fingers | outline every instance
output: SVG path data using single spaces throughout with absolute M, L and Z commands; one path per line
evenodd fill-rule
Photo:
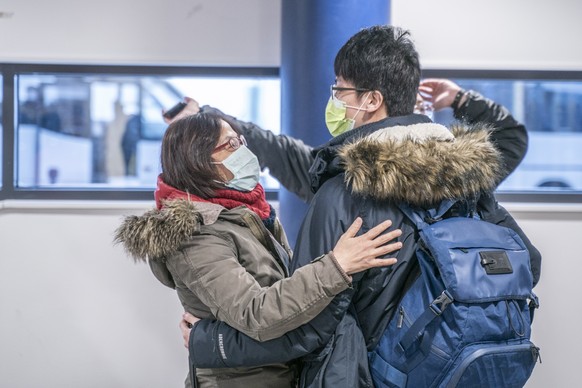
M 390 259 L 375 259 L 370 263 L 370 267 L 384 267 L 393 265 L 397 263 L 397 259 L 393 258 L 388 258 Z
M 432 89 L 437 86 L 440 82 L 438 79 L 428 78 L 430 79 L 425 79 L 421 81 L 419 85 L 419 89 L 424 88 Z
M 393 253 L 401 249 L 403 245 L 402 242 L 393 242 L 395 243 L 379 245 L 374 249 L 370 251 L 371 260 L 382 260 L 383 262 L 386 260 L 394 260 L 395 263 L 397 259 L 389 258 L 391 259 L 385 258 L 381 258 L 388 254 Z M 386 265 L 391 265 L 390 263 Z
M 402 231 L 400 229 L 396 229 L 396 230 L 391 231 L 381 235 L 373 240 L 375 246 L 377 247 L 382 246 L 389 242 L 390 241 L 397 239 L 398 237 L 402 235 Z
M 180 330 L 184 333 L 185 331 L 189 331 L 190 329 L 190 323 L 184 320 L 181 320 L 179 324 L 179 325 Z
M 190 332 L 191 330 L 190 325 L 187 321 L 183 320 L 181 320 L 179 326 L 180 329 L 182 333 L 182 336 L 184 340 L 184 345 L 187 350 L 189 347 L 189 340 Z
M 392 225 L 392 221 L 391 220 L 387 220 L 383 222 L 374 227 L 364 234 L 361 236 L 370 239 L 374 239 L 382 233 Z
M 191 321 L 197 319 L 191 314 L 187 312 L 186 311 L 183 315 L 183 320 L 189 323 L 194 323 Z
M 402 248 L 402 243 L 400 242 L 393 242 L 395 243 L 387 244 L 383 245 L 376 248 L 373 253 L 374 257 L 377 258 L 381 257 L 390 253 L 392 253 Z
M 186 311 L 183 315 L 183 319 L 191 325 L 192 325 L 199 321 L 200 319 L 187 312 Z
M 419 95 L 424 99 L 431 97 L 434 92 L 435 89 L 433 87 L 424 85 L 419 86 L 419 87 L 417 95 Z
M 342 235 L 341 239 L 345 238 L 344 237 L 348 238 L 352 238 L 353 237 L 357 234 L 361 227 L 363 222 L 361 217 L 357 217 L 344 234 Z

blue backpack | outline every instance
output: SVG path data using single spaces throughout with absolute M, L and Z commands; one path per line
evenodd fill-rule
M 454 205 L 454 201 L 445 201 L 436 209 L 427 210 L 413 209 L 406 205 L 398 205 L 404 214 L 417 226 L 420 237 L 416 254 L 420 266 L 421 274 L 404 294 L 394 315 L 384 332 L 375 350 L 369 352 L 370 367 L 375 386 L 379 387 L 523 387 L 530 376 L 539 357 L 539 349 L 530 340 L 533 311 L 538 305 L 537 298 L 532 291 L 532 278 L 529 253 L 521 238 L 511 229 L 471 217 L 456 216 L 442 219 L 443 215 Z

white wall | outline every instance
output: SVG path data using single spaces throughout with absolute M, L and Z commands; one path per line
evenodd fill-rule
M 582 52 L 579 48 L 578 40 L 582 33 L 582 24 L 579 19 L 582 14 L 582 2 L 575 0 L 499 0 L 477 1 L 455 0 L 391 0 L 392 23 L 410 30 L 417 44 L 423 67 L 429 68 L 508 69 L 525 69 L 542 70 L 549 69 L 572 70 L 582 70 Z
M 142 212 L 144 208 L 153 204 L 122 204 L 121 209 L 110 203 L 88 205 L 83 203 L 25 203 L 18 204 L 8 201 L 0 204 L 0 368 L 0 387 L 22 388 L 173 387 L 181 386 L 187 372 L 187 355 L 177 326 L 182 310 L 174 291 L 162 285 L 152 275 L 147 265 L 135 263 L 125 255 L 121 247 L 112 245 L 112 236 L 123 215 Z
M 181 310 L 175 294 L 158 283 L 145 265 L 136 265 L 110 242 L 122 215 L 139 212 L 153 204 L 79 203 L 39 203 L 6 201 L 0 204 L 0 386 L 13 388 L 54 387 L 179 387 L 186 372 L 186 357 L 177 328 Z M 278 66 L 280 61 L 280 0 L 167 0 L 154 3 L 140 0 L 50 0 L 2 0 L 0 8 L 0 34 L 0 61 L 117 64 L 129 63 L 258 66 Z M 576 42 L 582 34 L 582 23 L 575 23 L 582 10 L 582 3 L 575 0 L 492 0 L 485 2 L 458 0 L 392 0 L 392 23 L 411 29 L 416 40 L 424 67 L 555 69 L 582 69 L 582 52 Z M 577 243 L 582 233 L 582 210 L 580 206 L 533 206 L 506 204 L 544 255 L 542 280 L 537 289 L 542 306 L 534 322 L 534 340 L 542 349 L 543 364 L 538 365 L 528 387 L 569 386 L 578 379 L 577 351 L 582 343 L 576 335 L 582 315 L 577 309 L 582 263 Z
M 280 0 L 168 0 L 158 1 L 124 0 L 3 0 L 0 4 L 0 11 L 6 16 L 0 19 L 0 61 L 29 62 L 112 64 L 156 64 L 189 65 L 278 66 L 280 56 Z

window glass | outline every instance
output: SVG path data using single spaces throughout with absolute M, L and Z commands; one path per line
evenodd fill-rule
M 138 189 L 153 188 L 160 170 L 159 159 L 161 140 L 166 127 L 161 116 L 162 109 L 168 109 L 188 95 L 203 105 L 212 105 L 242 120 L 254 122 L 277 133 L 280 131 L 280 81 L 272 77 L 187 77 L 63 74 L 36 74 L 18 75 L 17 121 L 16 134 L 18 155 L 16 177 L 17 187 L 23 189 L 79 188 L 84 189 L 108 188 L 115 189 L 134 188 Z M 277 189 L 279 184 L 265 173 L 262 180 L 266 188 Z
M 465 89 L 472 89 L 505 106 L 517 120 L 525 124 L 529 137 L 529 145 L 527 154 L 515 172 L 510 175 L 499 187 L 498 192 L 575 192 L 582 191 L 582 129 L 582 81 L 540 80 L 455 79 L 455 81 Z M 453 118 L 450 109 L 435 114 L 435 121 L 448 122 Z

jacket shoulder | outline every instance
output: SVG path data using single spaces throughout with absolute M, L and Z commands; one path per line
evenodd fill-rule
M 199 229 L 203 218 L 195 203 L 185 200 L 167 201 L 162 209 L 152 209 L 139 216 L 127 216 L 115 232 L 114 243 L 122 244 L 127 253 L 137 261 L 144 261 L 148 258 L 156 258 L 166 256 L 177 250 L 186 238 L 191 236 Z

